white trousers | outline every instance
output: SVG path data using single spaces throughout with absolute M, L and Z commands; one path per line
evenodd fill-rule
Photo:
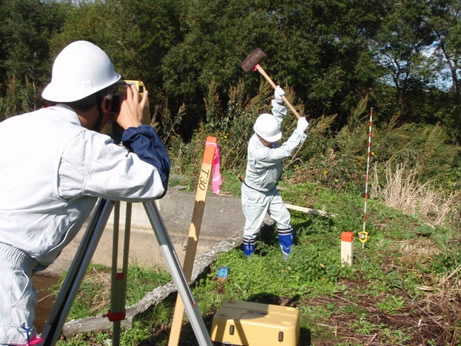
M 0 243 L 0 345 L 24 345 L 35 338 L 36 332 L 33 327 L 34 315 L 34 309 L 37 302 L 37 296 L 31 280 L 33 270 L 35 266 L 36 262 L 23 252 Z
M 245 223 L 243 233 L 243 237 L 247 239 L 255 239 L 259 232 L 265 216 L 267 212 L 276 223 L 279 230 L 286 230 L 291 229 L 291 221 L 290 214 L 283 201 L 277 189 L 275 188 L 268 192 L 261 192 L 242 184 L 241 189 L 241 193 L 242 211 L 245 217 Z

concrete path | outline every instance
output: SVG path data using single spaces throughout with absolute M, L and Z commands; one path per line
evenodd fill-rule
M 206 252 L 213 244 L 242 232 L 244 219 L 241 209 L 240 198 L 217 195 L 209 193 L 206 200 L 205 207 L 197 250 L 196 257 Z M 158 202 L 159 210 L 181 263 L 183 260 L 195 202 L 195 192 L 183 192 L 172 189 Z M 157 266 L 163 269 L 168 268 L 142 204 L 133 204 L 130 240 L 129 259 L 129 264 L 137 264 L 144 267 Z M 113 228 L 113 216 L 111 216 L 96 249 L 91 263 L 106 265 L 111 268 L 113 242 L 112 238 Z M 43 274 L 48 275 L 58 275 L 68 269 L 86 229 L 82 228 L 78 235 L 63 251 L 60 256 Z M 125 203 L 121 203 L 121 214 L 119 244 L 118 266 L 121 267 L 124 235 Z

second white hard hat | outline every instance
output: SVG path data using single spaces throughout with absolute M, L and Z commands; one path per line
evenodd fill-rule
M 278 141 L 282 137 L 282 133 L 280 129 L 280 125 L 277 119 L 271 114 L 263 113 L 257 119 L 254 125 L 254 131 L 261 137 L 265 140 L 272 143 Z
M 90 42 L 86 41 L 75 41 L 67 46 L 58 54 L 53 65 L 51 82 L 47 86 L 42 93 L 42 97 L 47 100 L 55 102 L 73 102 L 84 98 L 115 83 L 120 79 L 120 75 L 114 70 L 112 63 L 107 55 L 102 49 Z

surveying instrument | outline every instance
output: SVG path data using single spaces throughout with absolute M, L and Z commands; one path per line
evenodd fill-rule
M 117 272 L 118 238 L 119 234 L 120 202 L 102 199 L 98 199 L 88 222 L 87 228 L 51 311 L 42 333 L 43 345 L 55 345 L 59 339 L 63 327 L 71 307 L 111 213 L 114 211 L 112 262 L 111 304 L 110 311 L 105 315 L 113 324 L 112 346 L 120 345 L 120 331 L 121 321 L 125 319 L 126 279 L 127 281 L 129 243 L 132 205 L 130 201 L 126 203 L 125 228 L 122 272 Z M 143 202 L 144 208 L 168 266 L 171 275 L 183 303 L 186 312 L 199 345 L 212 345 L 208 332 L 189 287 L 175 250 L 154 200 Z M 129 84 L 135 84 L 140 92 L 144 91 L 144 86 L 141 81 L 125 81 Z M 144 113 L 149 114 L 147 103 L 143 113 L 143 119 L 145 119 Z

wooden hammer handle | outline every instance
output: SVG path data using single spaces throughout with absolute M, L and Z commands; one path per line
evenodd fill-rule
M 274 89 L 276 89 L 277 86 L 269 76 L 259 64 L 258 63 L 255 67 L 265 78 Z M 299 114 L 285 96 L 282 96 L 283 101 L 284 101 L 297 118 L 301 118 Z

